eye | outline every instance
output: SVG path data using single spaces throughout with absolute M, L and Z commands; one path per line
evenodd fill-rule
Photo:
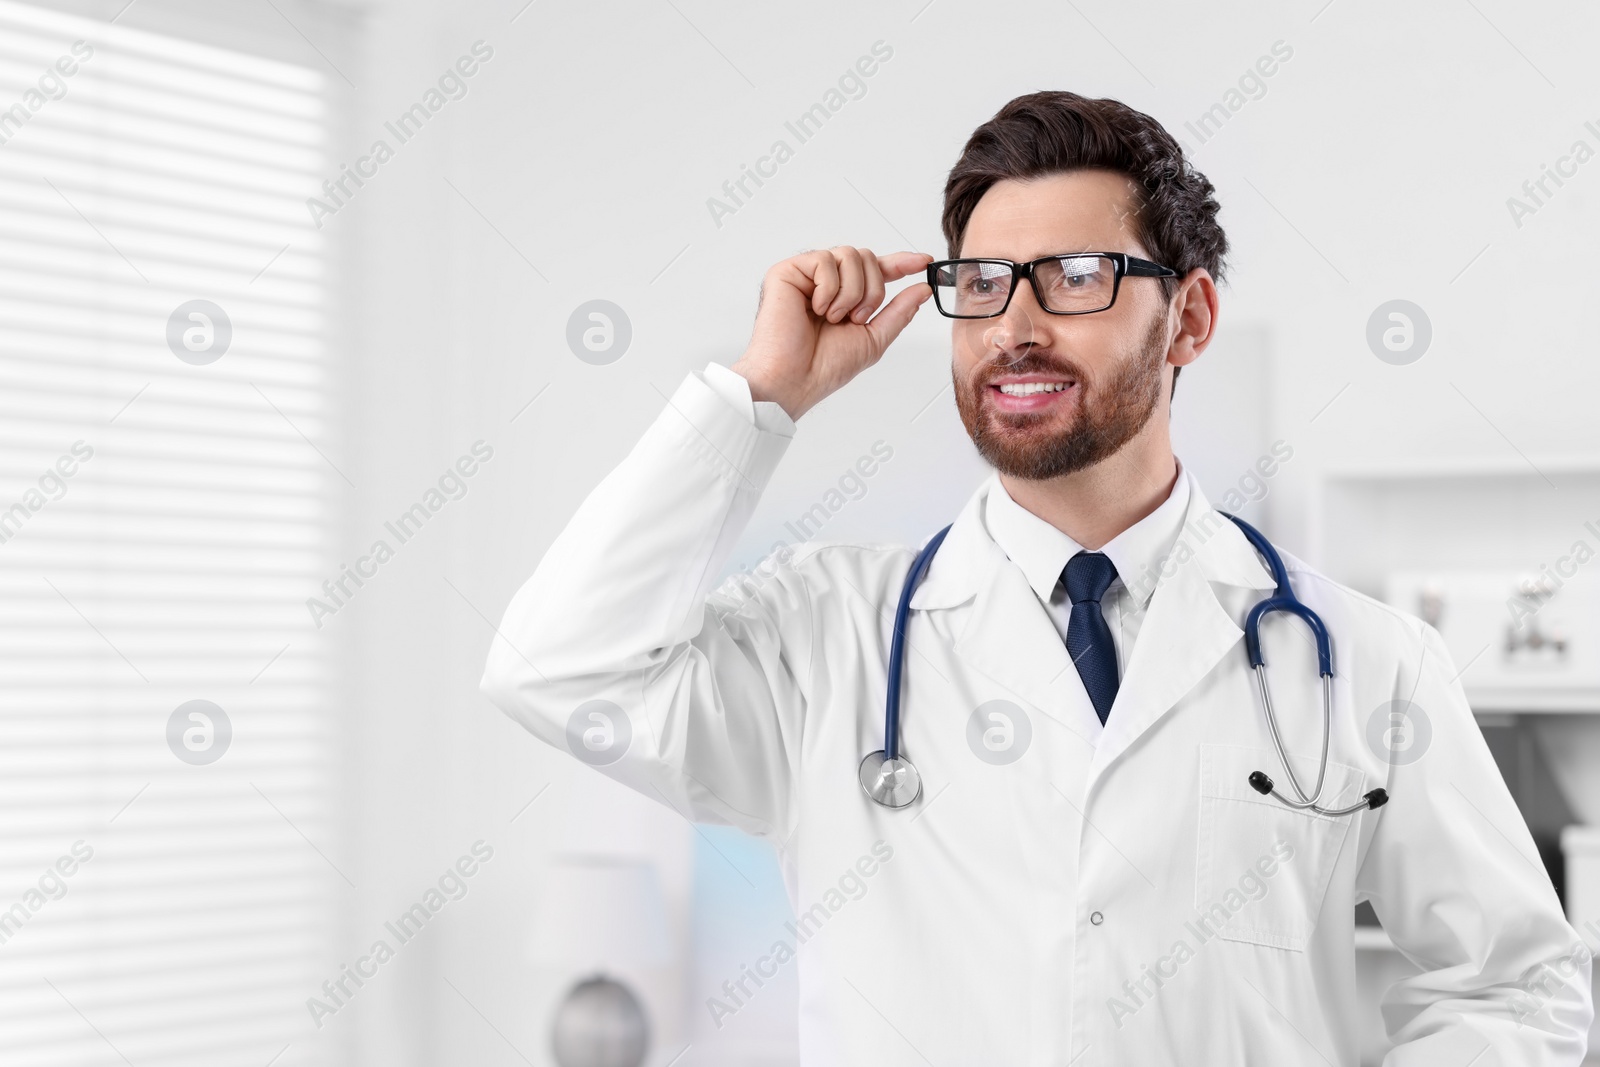
M 956 284 L 961 294 L 970 299 L 1003 297 L 1008 290 L 1012 279 L 1010 271 L 1002 265 L 983 263 L 966 264 L 957 272 Z

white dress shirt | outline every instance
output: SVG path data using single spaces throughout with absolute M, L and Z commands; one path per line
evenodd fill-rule
M 1170 553 L 1182 528 L 1189 501 L 1189 487 L 1180 465 L 1177 479 L 1166 500 L 1147 516 L 1126 529 L 1098 550 L 1109 558 L 1118 573 L 1100 602 L 1103 614 L 1110 630 L 1116 651 L 1119 679 L 1125 674 L 1139 628 L 1153 594 L 1162 560 Z M 1084 548 L 1070 536 L 1024 508 L 1011 497 L 996 474 L 987 497 L 984 520 L 990 534 L 1009 559 L 1022 570 L 1062 638 L 1066 639 L 1072 606 L 1060 577 L 1069 560 Z

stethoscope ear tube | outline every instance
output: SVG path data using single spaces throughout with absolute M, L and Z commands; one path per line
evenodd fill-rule
M 1310 805 L 1304 806 L 1320 814 L 1331 816 L 1343 816 L 1365 809 L 1374 809 L 1382 806 L 1388 802 L 1388 792 L 1382 788 L 1376 788 L 1363 795 L 1361 803 L 1342 809 L 1326 809 Z M 1249 785 L 1263 795 L 1271 795 L 1291 806 L 1299 807 L 1276 793 L 1272 779 L 1262 771 L 1254 771 L 1248 777 Z
M 1230 514 L 1222 513 L 1235 524 L 1261 556 L 1272 576 L 1276 587 L 1272 596 L 1256 604 L 1247 615 L 1244 632 L 1247 655 L 1256 677 L 1264 713 L 1272 740 L 1291 787 L 1298 799 L 1290 799 L 1277 791 L 1271 778 L 1262 771 L 1254 771 L 1247 777 L 1250 786 L 1263 795 L 1270 795 L 1288 807 L 1336 817 L 1380 807 L 1388 801 L 1387 791 L 1380 788 L 1367 792 L 1360 803 L 1344 808 L 1332 809 L 1319 806 L 1328 767 L 1333 697 L 1332 684 L 1334 676 L 1331 643 L 1325 624 L 1320 616 L 1295 596 L 1281 557 L 1266 538 L 1251 525 Z M 1268 613 L 1280 611 L 1299 616 L 1311 630 L 1316 643 L 1323 694 L 1323 727 L 1318 779 L 1310 796 L 1300 785 L 1284 747 L 1275 717 L 1260 638 L 1260 622 Z

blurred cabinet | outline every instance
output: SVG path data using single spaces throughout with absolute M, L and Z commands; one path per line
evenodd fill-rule
M 1443 636 L 1488 745 L 1526 822 L 1569 918 L 1594 950 L 1600 940 L 1600 459 L 1561 457 L 1502 463 L 1442 464 L 1325 470 L 1314 498 L 1307 559 L 1330 577 L 1429 621 Z M 1384 934 L 1369 906 L 1357 912 L 1357 976 L 1367 1016 L 1362 1037 L 1363 1064 L 1378 1064 L 1389 1046 L 1378 1006 L 1384 990 L 1417 970 Z

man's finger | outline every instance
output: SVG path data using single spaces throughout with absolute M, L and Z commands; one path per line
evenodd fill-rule
M 865 281 L 862 258 L 856 249 L 844 245 L 833 250 L 840 275 L 840 287 L 826 314 L 827 321 L 842 322 L 862 297 Z
M 832 253 L 827 251 L 810 253 L 801 262 L 802 270 L 810 275 L 814 287 L 811 294 L 810 305 L 813 312 L 819 316 L 823 316 L 839 290 L 840 284 L 840 277 L 837 265 Z
M 851 313 L 851 320 L 857 323 L 865 322 L 884 300 L 885 294 L 885 287 L 877 257 L 868 250 L 863 249 L 861 258 L 866 280 L 865 291 L 861 300 Z

